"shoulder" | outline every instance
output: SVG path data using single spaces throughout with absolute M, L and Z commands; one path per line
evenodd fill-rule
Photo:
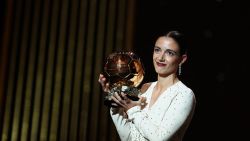
M 178 84 L 177 89 L 178 93 L 181 94 L 182 97 L 188 97 L 194 100 L 195 100 L 195 96 L 193 90 L 180 81 Z
M 184 93 L 193 93 L 193 90 L 183 83 L 184 82 L 179 81 L 177 86 L 177 90 L 178 88 L 179 92 Z

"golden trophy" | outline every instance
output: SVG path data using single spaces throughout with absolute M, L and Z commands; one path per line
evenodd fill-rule
M 140 95 L 140 91 L 138 87 L 141 83 L 144 77 L 144 70 L 143 65 L 140 59 L 135 53 L 131 52 L 128 52 L 122 51 L 120 52 L 116 52 L 112 53 L 107 57 L 106 62 L 104 68 L 104 74 L 108 81 L 110 85 L 110 90 L 109 94 L 105 98 L 105 102 L 110 101 L 110 96 L 112 96 L 116 91 L 119 95 L 122 91 L 123 92 L 127 95 L 128 98 L 135 101 L 139 100 L 138 95 Z

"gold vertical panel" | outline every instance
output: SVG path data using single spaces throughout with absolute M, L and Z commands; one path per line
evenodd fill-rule
M 39 4 L 35 3 L 38 5 L 42 5 L 42 9 L 40 11 L 42 17 L 39 17 L 41 20 L 42 21 L 40 26 L 38 28 L 37 26 L 39 32 L 38 36 L 39 37 L 37 43 L 38 44 L 32 47 L 36 47 L 38 51 L 37 56 L 37 61 L 36 73 L 34 81 L 36 85 L 35 84 L 35 88 L 33 98 L 33 106 L 31 124 L 31 134 L 30 136 L 31 140 L 36 140 L 38 139 L 40 123 L 41 111 L 42 107 L 41 106 L 43 94 L 44 90 L 43 91 L 44 85 L 44 79 L 45 75 L 44 73 L 44 69 L 46 66 L 46 61 L 45 63 L 46 57 L 46 53 L 47 55 L 46 48 L 46 32 L 47 27 L 46 22 L 48 22 L 48 19 L 45 19 L 46 14 L 47 10 L 46 12 L 43 8 L 47 6 L 46 1 L 41 2 Z
M 75 141 L 84 140 L 83 137 L 84 136 L 81 124 L 82 123 L 79 117 L 82 115 L 80 111 L 81 107 L 82 109 L 80 102 L 83 95 L 82 92 L 83 71 L 84 53 L 84 45 L 86 41 L 84 40 L 86 36 L 87 8 L 87 0 L 80 0 L 79 3 L 79 11 L 78 16 L 79 14 L 78 25 L 78 31 L 77 37 L 75 37 L 77 40 L 76 60 L 75 61 L 76 66 L 75 67 L 75 73 L 73 90 L 73 94 L 72 101 L 73 99 L 71 110 L 72 111 L 71 115 L 70 130 L 69 132 L 70 140 Z
M 44 91 L 42 105 L 43 105 L 41 113 L 41 121 L 38 120 L 38 113 L 34 112 L 33 119 L 33 124 L 39 125 L 38 124 L 37 122 L 41 122 L 40 128 L 39 130 L 39 126 L 33 126 L 32 131 L 31 138 L 31 140 L 35 140 L 39 139 L 41 141 L 48 141 L 49 133 L 50 121 L 51 113 L 51 109 L 53 93 L 54 79 L 54 75 L 55 57 L 57 37 L 59 13 L 59 7 L 60 5 L 58 1 L 54 1 L 52 2 L 49 0 L 45 0 L 44 2 L 43 11 L 41 37 L 43 39 L 47 38 L 46 42 L 48 47 L 48 50 L 46 54 L 46 63 Z M 38 132 L 40 129 L 40 133 Z
M 33 19 L 31 26 L 31 34 L 29 42 L 27 46 L 29 46 L 30 47 L 28 56 L 29 56 L 27 64 L 28 65 L 27 76 L 26 90 L 24 94 L 25 94 L 25 97 L 23 111 L 23 119 L 21 129 L 21 141 L 27 141 L 29 137 L 28 137 L 30 132 L 29 128 L 30 124 L 30 115 L 32 114 L 33 100 L 33 89 L 35 86 L 34 82 L 34 78 L 36 63 L 36 57 L 37 47 L 36 47 L 39 36 L 37 33 L 38 33 L 39 26 L 40 5 L 40 2 L 36 2 L 33 8 L 30 8 L 35 10 L 34 13 L 31 18 Z
M 69 21 L 70 21 L 68 29 L 69 29 L 67 38 L 67 45 L 66 43 L 67 49 L 67 53 L 65 57 L 67 58 L 66 63 L 65 72 L 66 70 L 64 85 L 63 93 L 64 93 L 62 97 L 63 98 L 62 107 L 61 105 L 62 111 L 60 131 L 60 141 L 68 141 L 69 125 L 70 114 L 70 110 L 72 94 L 72 90 L 74 79 L 73 81 L 74 62 L 72 61 L 75 61 L 74 58 L 76 44 L 75 41 L 76 35 L 77 9 L 77 0 L 72 0 L 70 4 L 70 13 L 69 17 L 70 17 Z
M 20 134 L 19 128 L 21 122 L 22 116 L 23 106 L 22 106 L 25 99 L 23 98 L 25 98 L 23 94 L 24 88 L 26 81 L 25 82 L 26 72 L 26 67 L 27 55 L 28 43 L 27 45 L 29 33 L 30 27 L 29 29 L 30 21 L 30 15 L 31 3 L 29 0 L 25 2 L 24 3 L 24 16 L 22 22 L 23 20 L 23 27 L 21 27 L 22 31 L 21 38 L 21 43 L 19 44 L 21 48 L 20 53 L 18 73 L 17 84 L 17 89 L 15 98 L 14 111 L 13 116 L 14 116 L 12 129 L 11 138 L 12 141 L 16 141 L 19 140 Z
M 13 111 L 14 106 L 13 108 L 14 103 L 13 100 L 15 100 L 16 84 L 16 77 L 18 68 L 18 64 L 17 60 L 18 56 L 20 33 L 20 28 L 22 19 L 22 11 L 23 9 L 21 0 L 20 2 L 19 0 L 16 4 L 15 10 L 15 16 L 13 22 L 17 24 L 14 24 L 14 25 L 12 41 L 10 44 L 11 46 L 11 56 L 9 69 L 10 71 L 8 77 L 8 82 L 6 96 L 6 101 L 4 117 L 3 122 L 3 129 L 1 137 L 1 140 L 4 141 L 10 140 L 12 138 L 8 135 L 11 131 L 12 122 L 13 116 L 12 117 Z
M 64 69 L 65 49 L 66 45 L 64 44 L 66 43 L 65 41 L 67 36 L 67 32 L 68 10 L 68 0 L 64 0 L 59 2 L 62 4 L 61 6 L 59 26 L 58 45 L 56 52 L 56 57 L 55 72 L 55 85 L 53 93 L 52 110 L 50 132 L 49 139 L 50 141 L 54 141 L 58 140 L 58 129 L 60 117 L 60 112 L 61 102 L 63 94 L 64 94 L 62 90 L 64 77 Z
M 100 1 L 99 6 L 99 13 L 97 13 L 97 21 L 98 21 L 96 34 L 97 33 L 95 41 L 96 43 L 96 48 L 93 53 L 95 57 L 93 57 L 94 60 L 92 68 L 93 69 L 92 86 L 92 91 L 90 103 L 90 108 L 89 123 L 91 123 L 91 125 L 89 125 L 89 131 L 91 131 L 89 135 L 91 138 L 91 140 L 100 140 L 103 138 L 100 138 L 99 133 L 98 135 L 100 121 L 106 119 L 102 119 L 102 116 L 99 111 L 101 93 L 100 92 L 100 86 L 98 83 L 98 79 L 99 75 L 102 70 L 103 64 L 103 55 L 105 34 L 106 18 L 105 20 L 106 14 L 106 8 L 107 4 L 103 1 Z
M 130 6 L 135 1 L 129 0 L 130 1 L 123 0 L 119 1 L 115 0 L 62 0 L 38 0 L 36 1 L 26 0 L 24 1 L 18 1 L 13 7 L 14 12 L 13 21 L 13 35 L 8 37 L 10 42 L 9 46 L 11 55 L 5 64 L 9 64 L 9 68 L 8 82 L 6 86 L 6 101 L 2 133 L 0 138 L 4 141 L 10 140 L 53 141 L 59 141 L 68 140 L 73 141 L 98 140 L 111 141 L 120 140 L 109 113 L 109 109 L 103 103 L 103 94 L 98 80 L 99 74 L 102 71 L 105 59 L 110 52 L 117 50 L 126 49 L 128 46 L 132 48 L 131 26 L 133 25 L 132 20 L 133 13 Z M 11 21 L 11 18 L 5 18 Z
M 103 94 L 100 90 L 100 84 L 98 84 L 98 79 L 99 75 L 103 69 L 104 59 L 103 61 L 104 56 L 105 44 L 105 34 L 107 18 L 106 19 L 107 9 L 107 5 L 106 0 L 100 0 L 98 18 L 98 22 L 99 20 L 97 27 L 98 34 L 97 35 L 97 41 L 96 48 L 94 72 L 93 85 L 93 98 L 91 104 L 92 109 L 90 122 L 94 123 L 93 127 L 98 129 L 96 136 L 96 140 L 106 140 L 107 138 L 107 134 L 108 130 L 104 128 L 108 127 L 107 126 L 108 118 L 107 116 L 110 114 L 101 112 L 101 108 L 103 104 Z M 96 122 L 92 121 L 96 119 Z
M 88 138 L 89 137 L 86 133 L 90 132 L 88 133 L 95 132 L 93 131 L 88 130 L 90 125 L 88 121 L 89 119 L 89 107 L 91 95 L 91 90 L 92 74 L 93 70 L 92 65 L 94 63 L 93 60 L 94 47 L 96 28 L 95 30 L 96 14 L 96 0 L 93 0 L 89 1 L 89 8 L 88 23 L 88 27 L 86 41 L 86 50 L 84 62 L 84 72 L 83 89 L 83 93 L 82 102 L 83 106 L 82 109 L 83 117 L 81 117 L 83 129 L 83 139 L 86 140 L 93 140 Z
M 5 3 L 6 10 L 5 13 L 5 18 L 2 20 L 4 24 L 4 29 L 2 26 L 3 32 L 2 37 L 2 41 L 0 49 L 0 133 L 1 133 L 3 125 L 1 122 L 2 122 L 4 113 L 4 109 L 6 101 L 6 96 L 5 94 L 7 83 L 6 84 L 8 69 L 8 58 L 11 58 L 7 55 L 9 54 L 10 40 L 12 34 L 13 36 L 13 30 L 12 26 L 13 20 L 13 2 L 14 1 L 10 0 L 9 1 Z M 1 135 L 0 138 L 1 140 Z
M 109 7 L 107 15 L 108 16 L 107 19 L 108 20 L 107 24 L 107 31 L 106 46 L 105 57 L 106 57 L 112 52 L 116 50 L 115 44 L 115 35 L 116 19 L 116 13 L 117 15 L 116 6 L 116 0 L 110 0 Z M 106 129 L 109 130 L 108 135 L 108 140 L 112 140 L 113 141 L 117 134 L 115 133 L 117 132 L 110 132 L 115 130 L 111 127 L 113 127 L 113 123 L 112 123 L 109 118 L 109 123 Z

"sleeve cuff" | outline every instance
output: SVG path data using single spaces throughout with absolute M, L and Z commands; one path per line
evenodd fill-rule
M 128 110 L 127 110 L 126 114 L 127 112 L 128 118 L 128 119 L 133 120 L 134 118 L 135 113 L 141 112 L 141 110 L 140 106 L 135 106 L 133 107 Z

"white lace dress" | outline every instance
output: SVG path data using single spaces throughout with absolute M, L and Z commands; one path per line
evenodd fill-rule
M 142 110 L 140 106 L 136 106 L 128 110 L 125 114 L 122 109 L 115 108 L 111 108 L 110 112 L 111 116 L 121 140 L 124 141 L 177 141 L 181 141 L 190 122 L 192 118 L 194 111 L 196 102 L 194 94 L 192 90 L 185 85 L 180 81 L 168 88 L 165 92 L 161 94 L 155 103 L 149 108 L 149 104 L 151 99 L 152 92 L 157 82 L 153 82 L 146 92 L 142 96 L 146 97 L 147 106 Z

